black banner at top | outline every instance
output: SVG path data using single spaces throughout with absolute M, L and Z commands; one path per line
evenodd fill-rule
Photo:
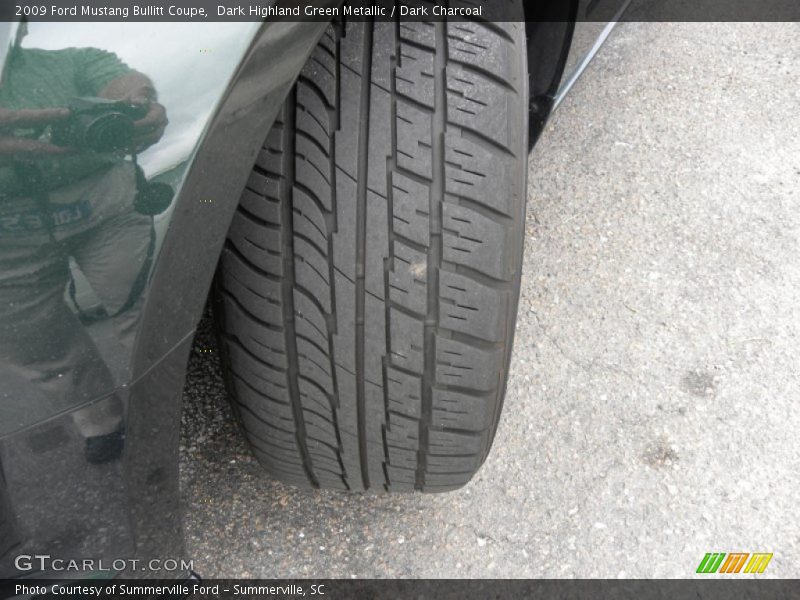
M 453 19 L 508 20 L 507 10 L 499 11 L 505 0 L 188 0 L 0 0 L 0 21 L 99 22 L 207 22 L 281 20 L 311 20 L 326 21 L 331 19 L 368 20 L 434 20 Z M 575 0 L 573 5 L 570 0 L 524 0 L 526 21 L 572 20 L 602 22 L 613 20 L 632 21 L 715 21 L 720 22 L 759 21 L 800 22 L 800 0 Z

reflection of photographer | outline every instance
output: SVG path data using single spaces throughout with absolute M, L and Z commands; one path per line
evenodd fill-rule
M 69 117 L 56 123 L 52 130 L 51 138 L 54 145 L 85 149 L 97 152 L 112 152 L 122 150 L 144 149 L 134 138 L 142 128 L 142 122 L 151 110 L 163 114 L 163 108 L 156 103 L 148 104 L 137 104 L 99 97 L 76 98 L 69 106 Z
M 80 269 L 117 330 L 120 344 L 130 348 L 154 245 L 153 215 L 164 210 L 171 200 L 171 190 L 162 184 L 147 182 L 135 156 L 160 140 L 167 124 L 166 113 L 149 78 L 125 65 L 112 53 L 95 48 L 68 48 L 57 50 L 21 47 L 27 27 L 22 23 L 4 66 L 0 86 L 0 381 L 25 380 L 42 392 L 19 399 L 34 403 L 33 397 L 47 397 L 48 411 L 69 408 L 59 403 L 87 401 L 111 392 L 116 386 L 92 338 L 65 301 L 65 292 L 71 279 L 71 261 Z M 121 408 L 116 401 L 90 406 L 74 415 L 77 427 L 87 438 L 87 449 L 96 455 L 97 440 L 117 440 Z M 31 404 L 24 411 L 36 412 Z
M 165 108 L 156 102 L 155 90 L 147 77 L 124 66 L 115 56 L 103 51 L 87 48 L 51 52 L 55 54 L 75 50 L 74 54 L 98 63 L 105 62 L 109 64 L 84 65 L 97 69 L 97 73 L 74 73 L 78 75 L 100 76 L 102 82 L 104 68 L 127 70 L 96 91 L 97 98 L 81 97 L 82 86 L 74 85 L 75 96 L 64 98 L 60 106 L 36 108 L 21 105 L 17 110 L 6 108 L 5 101 L 0 108 L 0 162 L 5 165 L 14 160 L 39 159 L 74 153 L 78 148 L 103 152 L 126 150 L 132 153 L 141 152 L 157 142 L 163 134 L 167 123 Z M 26 62 L 26 50 L 17 45 L 12 51 L 3 78 L 4 83 L 12 83 L 14 67 Z M 30 133 L 42 129 L 48 125 L 54 125 L 59 139 L 49 140 L 31 139 Z M 8 130 L 27 130 L 28 136 L 9 135 Z M 21 65 L 28 68 L 51 67 L 46 59 L 41 65 Z M 24 35 L 24 23 L 17 41 Z M 96 137 L 98 133 L 104 133 L 101 138 Z M 98 54 L 91 56 L 93 50 Z
M 122 90 L 125 85 L 138 86 L 128 95 L 135 97 L 112 101 L 109 96 L 92 98 L 74 98 L 68 106 L 52 108 L 11 110 L 0 107 L 0 159 L 5 164 L 17 160 L 30 160 L 69 154 L 77 150 L 89 150 L 97 152 L 113 152 L 123 150 L 139 153 L 159 140 L 167 123 L 164 107 L 138 92 L 152 90 L 149 80 L 137 73 L 132 73 L 130 77 L 123 77 L 124 82 L 115 82 L 105 90 L 107 94 Z M 38 126 L 52 126 L 52 136 L 50 140 L 40 140 L 6 134 L 9 129 L 35 131 Z
M 11 110 L 0 107 L 0 165 L 14 165 L 24 184 L 32 185 L 31 171 L 38 182 L 40 169 L 35 165 L 36 160 L 63 158 L 80 153 L 102 153 L 130 154 L 134 157 L 160 139 L 167 124 L 165 108 L 156 102 L 155 90 L 147 77 L 133 70 L 107 83 L 96 97 L 73 97 L 61 107 Z M 164 185 L 147 182 L 142 171 L 137 168 L 137 196 L 134 207 L 144 214 L 158 214 L 168 207 L 173 191 Z M 10 67 L 14 65 L 23 49 L 15 48 Z
M 75 98 L 70 104 L 68 118 L 58 120 L 51 125 L 50 138 L 53 145 L 100 152 L 110 152 L 131 151 L 135 162 L 137 153 L 147 148 L 155 136 L 161 137 L 166 124 L 165 111 L 161 105 L 153 102 L 143 104 L 122 100 L 112 100 L 100 97 Z M 143 171 L 136 166 L 136 194 L 134 208 L 143 214 L 153 215 L 162 213 L 170 204 L 173 191 L 167 184 L 146 181 Z M 159 126 L 157 130 L 150 132 L 150 120 Z

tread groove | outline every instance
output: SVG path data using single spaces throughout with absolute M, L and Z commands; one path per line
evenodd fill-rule
M 297 352 L 295 331 L 294 296 L 293 288 L 295 279 L 294 272 L 295 267 L 293 227 L 293 188 L 295 176 L 294 165 L 294 147 L 295 113 L 294 106 L 297 98 L 291 98 L 287 118 L 287 126 L 285 132 L 284 170 L 287 175 L 283 183 L 285 188 L 282 206 L 283 219 L 286 229 L 282 232 L 284 269 L 284 276 L 281 280 L 284 330 L 288 368 L 286 372 L 288 388 L 295 425 L 295 435 L 302 460 L 304 470 L 312 486 L 316 488 L 320 486 L 314 471 L 311 457 L 307 445 L 307 439 L 298 385 L 297 370 Z M 296 96 L 296 90 L 289 96 Z
M 415 479 L 417 489 L 424 490 L 427 476 L 427 457 L 429 450 L 433 408 L 433 388 L 435 384 L 436 362 L 436 340 L 439 317 L 439 271 L 442 259 L 442 205 L 445 195 L 445 137 L 447 113 L 447 46 L 446 23 L 436 22 L 435 27 L 436 52 L 434 59 L 434 117 L 432 121 L 431 141 L 432 157 L 432 179 L 429 200 L 429 234 L 430 246 L 427 258 L 427 313 L 424 326 L 424 359 L 425 369 L 422 380 L 421 416 L 419 422 L 419 447 Z
M 366 211 L 367 203 L 367 181 L 369 162 L 369 110 L 370 104 L 373 25 L 371 21 L 364 26 L 364 33 L 362 66 L 360 108 L 359 113 L 362 117 L 359 124 L 357 165 L 358 171 L 357 196 L 356 265 L 356 295 L 355 299 L 356 315 L 355 321 L 356 389 L 357 414 L 359 438 L 359 452 L 363 489 L 369 489 L 366 417 L 366 405 L 364 377 L 365 359 L 364 341 L 365 331 L 364 322 L 366 295 L 365 290 L 366 233 L 367 219 Z
M 383 270 L 384 298 L 384 320 L 385 354 L 381 362 L 383 383 L 384 417 L 384 423 L 381 429 L 381 437 L 384 453 L 383 463 L 384 485 L 384 490 L 389 491 L 391 486 L 388 467 L 391 463 L 387 433 L 387 429 L 390 425 L 390 403 L 388 379 L 388 371 L 391 361 L 391 332 L 390 328 L 392 307 L 390 287 L 390 271 L 395 268 L 394 255 L 394 194 L 392 174 L 396 167 L 397 133 L 396 117 L 397 113 L 397 97 L 396 82 L 398 62 L 401 50 L 400 37 L 400 21 L 394 21 L 392 28 L 394 37 L 393 42 L 393 53 L 390 59 L 390 95 L 391 99 L 390 116 L 390 142 L 391 155 L 387 159 L 386 169 L 387 235 L 387 258 L 384 259 Z

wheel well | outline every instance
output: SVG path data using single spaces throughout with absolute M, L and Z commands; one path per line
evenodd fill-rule
M 578 0 L 547 0 L 543 2 L 525 2 L 528 74 L 529 80 L 529 149 L 533 148 L 553 109 L 554 98 L 561 80 L 569 52 L 578 11 Z

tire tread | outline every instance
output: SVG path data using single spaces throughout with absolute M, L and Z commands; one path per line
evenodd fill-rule
M 258 459 L 276 478 L 297 485 L 348 490 L 443 491 L 463 486 L 484 462 L 496 430 L 510 354 L 519 286 L 527 164 L 524 120 L 527 98 L 523 23 L 450 22 L 332 23 L 307 63 L 259 155 L 230 230 L 217 277 L 216 300 L 229 392 Z M 519 0 L 508 1 L 509 10 L 522 11 Z

